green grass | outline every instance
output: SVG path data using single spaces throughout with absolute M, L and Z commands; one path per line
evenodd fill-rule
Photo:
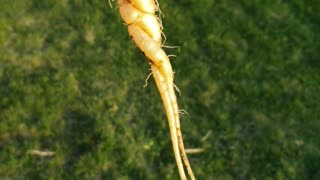
M 74 0 L 18 1 L 0 0 L 0 178 L 21 179 L 179 179 L 173 154 L 166 117 L 159 94 L 152 78 L 147 88 L 143 88 L 144 81 L 150 71 L 146 59 L 131 41 L 116 9 L 109 7 L 107 1 L 89 0 Z M 180 108 L 188 110 L 189 116 L 182 116 L 182 129 L 187 148 L 206 148 L 205 153 L 188 155 L 198 179 L 284 179 L 318 179 L 320 175 L 320 84 L 320 1 L 269 1 L 183 0 L 169 1 L 159 0 L 164 15 L 163 22 L 168 45 L 180 45 L 181 52 L 168 48 L 169 53 L 178 55 L 172 62 L 175 72 L 175 82 L 182 92 L 179 100 Z M 31 149 L 50 150 L 57 154 L 53 157 L 39 157 L 28 154 Z M 209 131 L 213 132 L 205 141 L 201 140 Z

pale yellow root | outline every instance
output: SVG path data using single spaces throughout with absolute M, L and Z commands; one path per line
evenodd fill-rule
M 181 180 L 186 180 L 186 176 L 183 164 L 183 162 L 191 179 L 194 180 L 195 178 L 186 154 L 183 142 L 181 130 L 180 131 L 179 111 L 175 91 L 175 86 L 173 82 L 173 73 L 170 61 L 167 55 L 162 48 L 161 35 L 163 27 L 160 19 L 155 15 L 156 11 L 161 12 L 157 1 L 151 0 L 118 0 L 118 4 L 121 16 L 123 20 L 128 26 L 128 31 L 130 36 L 136 45 L 145 55 L 149 60 L 152 72 L 162 99 L 168 119 L 172 143 L 175 157 Z
M 191 149 L 185 149 L 185 152 L 188 154 L 195 154 L 204 152 L 206 150 L 203 148 L 195 148 Z
M 163 45 L 160 47 L 169 48 L 177 48 L 180 53 L 180 46 L 169 46 Z
M 153 70 L 153 75 L 157 85 L 160 94 L 165 107 L 166 112 L 168 119 L 169 126 L 174 153 L 180 177 L 182 180 L 186 180 L 186 177 L 181 158 L 178 138 L 177 131 L 180 130 L 179 125 L 177 127 L 176 120 L 178 115 L 175 113 L 175 109 L 173 103 L 171 102 L 175 101 L 175 99 L 171 99 L 169 92 L 170 87 L 165 83 L 165 79 L 159 72 L 159 68 L 151 63 L 152 72 Z
M 180 109 L 179 112 L 181 114 L 187 114 L 188 116 L 188 112 L 186 110 L 182 109 Z
M 150 78 L 153 73 L 152 72 L 150 73 L 149 74 L 145 80 L 145 83 L 143 87 L 147 87 L 149 78 Z
M 178 106 L 176 98 L 174 91 L 174 87 L 173 82 L 167 82 L 165 81 L 165 77 L 160 73 L 159 68 L 151 63 L 153 74 L 155 80 L 163 101 L 168 119 L 169 124 L 172 143 L 177 164 L 180 176 L 180 178 L 184 180 L 186 178 L 183 166 L 181 159 L 181 157 L 186 167 L 188 173 L 191 179 L 194 180 L 195 178 L 186 154 L 184 146 L 183 141 L 182 135 L 180 127 L 179 112 Z
M 28 153 L 28 154 L 33 155 L 44 157 L 50 157 L 55 155 L 55 152 L 49 151 L 45 150 L 47 151 L 43 151 L 34 149 L 33 150 L 29 150 Z

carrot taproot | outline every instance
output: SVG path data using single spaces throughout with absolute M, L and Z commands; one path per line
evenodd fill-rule
M 151 66 L 152 74 L 154 78 L 163 102 L 167 116 L 170 130 L 171 139 L 173 146 L 174 153 L 179 173 L 181 179 L 185 180 L 186 178 L 185 170 L 183 164 L 183 162 L 191 179 L 194 180 L 195 178 L 185 151 L 180 125 L 179 111 L 177 100 L 175 93 L 174 75 L 169 57 L 162 48 L 165 46 L 161 44 L 162 26 L 160 18 L 156 16 L 156 11 L 160 11 L 157 0 L 117 0 L 121 18 L 128 26 L 128 33 L 136 45 L 144 54 L 148 59 Z

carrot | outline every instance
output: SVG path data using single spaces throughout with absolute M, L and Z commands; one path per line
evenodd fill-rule
M 119 11 L 122 19 L 128 26 L 128 33 L 136 45 L 144 54 L 148 59 L 151 66 L 152 73 L 156 83 L 164 105 L 169 124 L 171 138 L 175 157 L 179 173 L 181 179 L 185 180 L 186 176 L 183 164 L 183 162 L 191 179 L 195 179 L 194 175 L 187 157 L 184 146 L 180 125 L 179 112 L 177 100 L 175 93 L 175 86 L 173 81 L 174 77 L 172 67 L 168 56 L 162 48 L 163 46 L 161 41 L 162 29 L 162 24 L 159 17 L 156 16 L 156 11 L 160 11 L 157 0 L 118 0 Z

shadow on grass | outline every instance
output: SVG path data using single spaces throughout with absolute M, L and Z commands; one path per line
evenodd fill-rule
M 63 132 L 64 140 L 67 146 L 68 150 L 68 157 L 65 164 L 64 163 L 64 168 L 66 173 L 71 173 L 82 156 L 88 154 L 86 153 L 94 152 L 98 145 L 101 140 L 101 136 L 99 132 L 95 131 L 97 126 L 97 122 L 95 118 L 84 112 L 79 110 L 67 110 L 63 116 L 65 123 L 65 128 Z

